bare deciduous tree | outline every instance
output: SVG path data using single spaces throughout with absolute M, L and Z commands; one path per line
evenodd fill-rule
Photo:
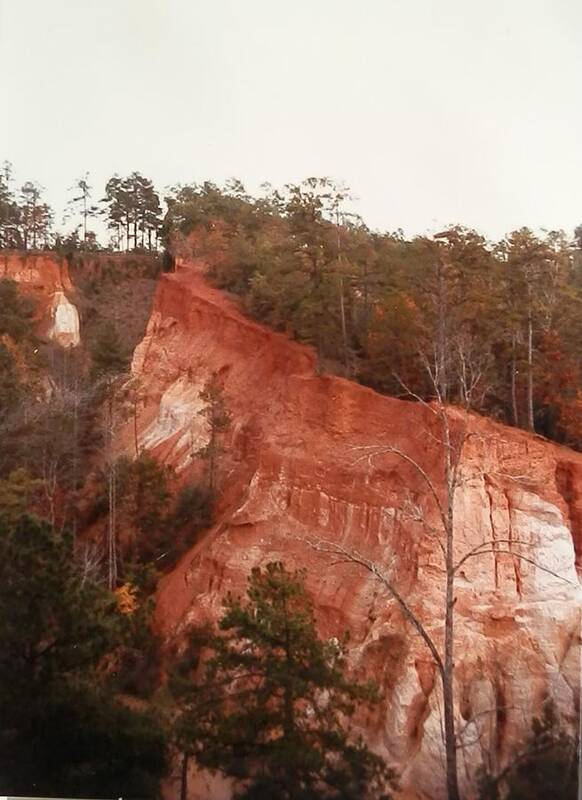
M 444 722 L 443 731 L 446 765 L 447 800 L 460 800 L 457 758 L 459 748 L 463 745 L 456 730 L 454 680 L 455 636 L 455 580 L 462 566 L 470 559 L 489 554 L 506 553 L 562 580 L 569 581 L 521 551 L 521 547 L 530 546 L 528 542 L 507 538 L 485 539 L 459 557 L 455 545 L 455 494 L 465 480 L 461 473 L 461 464 L 464 447 L 471 434 L 468 430 L 468 418 L 459 418 L 454 426 L 451 411 L 446 405 L 440 387 L 447 384 L 440 375 L 438 358 L 435 369 L 431 371 L 427 360 L 426 364 L 433 385 L 435 400 L 430 403 L 415 395 L 416 399 L 436 418 L 438 434 L 426 431 L 441 453 L 442 480 L 432 478 L 418 460 L 400 448 L 384 444 L 354 447 L 355 464 L 365 461 L 369 464 L 384 456 L 395 456 L 410 466 L 424 484 L 438 520 L 437 528 L 430 523 L 426 514 L 415 504 L 412 510 L 414 518 L 422 522 L 436 540 L 443 561 L 444 580 L 442 645 L 429 631 L 406 597 L 399 590 L 397 578 L 375 561 L 358 551 L 316 536 L 308 537 L 306 541 L 312 548 L 338 557 L 339 561 L 353 563 L 365 569 L 375 577 L 397 603 L 404 617 L 418 633 L 430 652 L 438 672 L 442 689 Z
M 103 580 L 103 570 L 104 556 L 102 546 L 97 542 L 93 541 L 81 542 L 76 548 L 75 553 L 76 560 L 81 576 L 81 588 L 87 582 L 98 583 Z

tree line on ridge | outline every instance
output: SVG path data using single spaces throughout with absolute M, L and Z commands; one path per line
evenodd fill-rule
M 582 443 L 582 226 L 571 239 L 561 230 L 538 235 L 526 228 L 509 233 L 503 240 L 491 243 L 474 230 L 455 225 L 434 235 L 406 239 L 402 234 L 371 231 L 362 220 L 347 211 L 348 190 L 327 179 L 311 179 L 278 191 L 268 187 L 258 199 L 250 197 L 239 182 L 229 182 L 222 188 L 209 183 L 178 187 L 169 198 L 165 224 L 167 241 L 173 250 L 204 256 L 210 264 L 210 274 L 217 285 L 239 296 L 244 310 L 256 319 L 316 347 L 322 366 L 397 397 L 430 399 L 436 386 L 443 402 L 454 403 L 579 448 Z
M 326 178 L 311 178 L 276 190 L 266 183 L 257 197 L 251 196 L 240 181 L 232 178 L 221 187 L 211 182 L 179 185 L 166 190 L 164 216 L 159 195 L 151 181 L 135 171 L 125 178 L 115 175 L 107 181 L 103 197 L 96 205 L 87 174 L 75 181 L 69 205 L 78 225 L 66 234 L 52 234 L 52 213 L 36 183 L 26 182 L 17 196 L 12 187 L 11 168 L 7 163 L 0 177 L 0 247 L 52 247 L 64 251 L 101 247 L 89 224 L 99 213 L 112 234 L 108 249 L 152 249 L 162 245 L 174 255 L 183 251 L 207 257 L 215 284 L 239 296 L 244 310 L 256 319 L 316 347 L 322 366 L 395 396 L 428 398 L 436 382 L 443 399 L 579 448 L 582 442 L 582 225 L 570 236 L 561 230 L 537 234 L 526 228 L 511 232 L 499 242 L 489 242 L 476 231 L 456 224 L 434 235 L 405 238 L 400 231 L 389 233 L 370 230 L 363 220 L 349 211 L 349 189 Z

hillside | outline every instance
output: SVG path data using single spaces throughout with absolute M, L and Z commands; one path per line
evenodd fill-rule
M 319 538 L 356 550 L 386 569 L 440 643 L 442 626 L 442 566 L 434 532 L 439 525 L 434 504 L 416 470 L 392 453 L 370 461 L 358 457 L 368 445 L 396 446 L 416 461 L 442 490 L 441 460 L 433 415 L 419 404 L 389 399 L 339 377 L 316 375 L 314 352 L 244 318 L 233 303 L 206 282 L 203 261 L 178 262 L 176 273 L 161 277 L 146 335 L 134 354 L 132 370 L 148 400 L 138 419 L 140 442 L 177 469 L 183 480 L 194 469 L 188 453 L 204 441 L 200 393 L 212 372 L 220 375 L 233 423 L 220 471 L 221 496 L 215 525 L 159 584 L 156 623 L 169 645 L 191 625 L 217 619 L 225 593 L 242 591 L 250 568 L 277 559 L 308 570 L 308 586 L 315 599 L 319 623 L 326 636 L 350 630 L 350 661 L 357 672 L 373 676 L 383 689 L 383 713 L 361 722 L 369 741 L 401 769 L 403 783 L 418 797 L 442 797 L 434 782 L 442 775 L 438 684 L 430 654 L 379 583 L 363 570 L 312 550 L 308 542 Z M 582 456 L 535 436 L 451 409 L 453 426 L 467 426 L 470 433 L 462 458 L 462 481 L 455 498 L 456 530 L 455 552 L 459 557 L 484 541 L 499 539 L 499 552 L 468 560 L 458 578 L 456 593 L 458 655 L 455 668 L 458 709 L 467 741 L 480 741 L 463 749 L 461 771 L 470 782 L 483 747 L 502 765 L 548 695 L 570 719 L 577 703 L 580 590 L 575 563 L 582 553 L 581 527 Z
M 404 799 L 435 800 L 445 796 L 440 678 L 435 659 L 386 584 L 364 566 L 373 564 L 397 591 L 442 654 L 445 576 L 440 548 L 443 533 L 438 504 L 445 504 L 443 430 L 438 405 L 398 400 L 322 370 L 315 351 L 244 316 L 239 301 L 211 284 L 206 258 L 177 257 L 174 271 L 154 279 L 150 265 L 104 257 L 69 264 L 50 255 L 4 254 L 1 268 L 35 304 L 33 324 L 42 347 L 54 348 L 44 368 L 57 395 L 73 377 L 89 379 L 100 324 L 120 322 L 125 351 L 135 346 L 129 376 L 119 373 L 89 395 L 87 428 L 75 433 L 75 450 L 107 421 L 113 391 L 120 401 L 110 444 L 98 436 L 84 459 L 73 460 L 75 482 L 82 478 L 83 491 L 71 480 L 70 454 L 64 453 L 50 505 L 39 495 L 35 507 L 67 523 L 71 499 L 77 504 L 78 547 L 106 545 L 112 519 L 100 491 L 102 475 L 117 475 L 117 520 L 113 529 L 119 561 L 119 587 L 138 587 L 131 558 L 143 568 L 156 567 L 153 622 L 161 650 L 141 644 L 124 685 L 147 685 L 137 695 L 154 703 L 158 660 L 169 671 L 190 630 L 218 621 L 226 594 L 243 594 L 250 570 L 276 560 L 305 571 L 320 634 L 327 639 L 348 632 L 350 673 L 375 680 L 382 695 L 378 709 L 358 715 L 357 724 L 369 745 L 398 770 Z M 454 440 L 464 442 L 454 496 L 455 622 L 455 710 L 460 741 L 460 780 L 464 797 L 475 797 L 475 770 L 483 763 L 494 773 L 506 765 L 549 698 L 567 725 L 575 727 L 579 684 L 580 569 L 582 565 L 582 454 L 451 405 L 445 415 Z M 209 465 L 200 454 L 209 446 L 208 385 L 216 380 L 230 419 L 215 457 L 215 493 L 211 523 L 172 522 L 169 495 L 203 485 Z M 191 768 L 189 799 L 230 797 L 228 785 Z M 138 505 L 131 476 L 132 462 L 146 481 Z M 176 782 L 166 779 L 165 797 L 176 797 Z M 28 450 L 37 440 L 27 432 Z

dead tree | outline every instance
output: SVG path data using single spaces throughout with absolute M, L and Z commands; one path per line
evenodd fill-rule
M 107 536 L 108 589 L 112 590 L 116 589 L 118 576 L 117 549 L 117 469 L 114 445 L 116 426 L 116 408 L 115 387 L 113 379 L 107 379 L 105 383 L 106 402 L 105 407 L 105 435 L 108 505 Z
M 468 560 L 487 554 L 509 553 L 512 557 L 529 563 L 561 580 L 569 581 L 523 553 L 515 551 L 515 545 L 529 546 L 528 542 L 512 539 L 485 539 L 458 558 L 455 557 L 455 493 L 464 481 L 460 471 L 464 447 L 469 437 L 467 418 L 453 426 L 451 411 L 446 405 L 440 388 L 443 383 L 437 362 L 436 368 L 432 371 L 427 364 L 436 399 L 431 403 L 410 392 L 435 418 L 438 433 L 427 432 L 442 453 L 442 486 L 429 475 L 420 462 L 404 451 L 391 445 L 375 445 L 355 447 L 356 458 L 354 464 L 366 461 L 370 464 L 382 456 L 393 455 L 410 466 L 421 480 L 437 513 L 438 528 L 429 525 L 426 517 L 422 520 L 435 536 L 444 564 L 444 588 L 443 597 L 444 615 L 441 650 L 438 642 L 429 632 L 408 601 L 399 590 L 396 582 L 378 563 L 355 550 L 318 537 L 308 537 L 307 543 L 316 550 L 339 556 L 339 561 L 355 563 L 369 572 L 377 579 L 399 606 L 404 617 L 415 629 L 429 650 L 436 666 L 442 689 L 444 725 L 443 731 L 446 765 L 447 800 L 460 800 L 457 755 L 460 745 L 456 731 L 454 677 L 455 639 L 455 581 L 460 569 Z

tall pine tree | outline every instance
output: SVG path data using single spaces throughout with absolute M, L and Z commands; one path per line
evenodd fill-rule
M 316 631 L 311 603 L 304 587 L 304 573 L 289 573 L 281 563 L 270 563 L 264 570 L 254 569 L 249 579 L 247 602 L 228 596 L 219 634 L 204 641 L 194 636 L 190 653 L 182 662 L 182 674 L 174 679 L 174 690 L 182 710 L 177 723 L 177 743 L 183 753 L 194 758 L 200 767 L 219 771 L 236 782 L 236 797 L 247 800 L 275 797 L 285 800 L 315 800 L 319 798 L 385 798 L 394 778 L 380 757 L 371 752 L 360 738 L 351 735 L 347 724 L 360 704 L 377 700 L 374 685 L 353 682 L 344 676 L 344 648 L 337 640 L 321 641 Z M 199 662 L 198 656 L 210 649 L 212 656 Z M 194 672 L 199 680 L 191 680 Z

